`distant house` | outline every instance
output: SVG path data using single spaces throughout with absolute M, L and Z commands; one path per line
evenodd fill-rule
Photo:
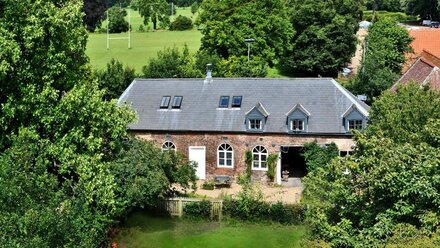
M 413 65 L 420 56 L 420 55 L 424 53 L 428 53 L 436 57 L 440 57 L 440 29 L 428 28 L 421 28 L 417 29 L 410 29 L 409 32 L 410 36 L 414 39 L 410 45 L 414 52 L 406 54 L 406 59 L 407 63 L 404 65 L 403 72 L 404 74 L 409 68 L 409 66 Z
M 422 86 L 427 85 L 436 90 L 440 90 L 440 58 L 434 55 L 427 51 L 423 50 L 417 57 L 413 64 L 409 66 L 407 70 L 398 81 L 397 83 L 392 86 L 391 90 L 396 90 L 398 85 L 407 84 L 411 82 L 415 82 Z
M 245 152 L 250 150 L 253 154 L 252 172 L 254 180 L 266 181 L 267 166 L 266 161 L 269 154 L 275 153 L 280 154 L 276 169 L 276 181 L 281 184 L 281 171 L 289 171 L 289 177 L 302 177 L 307 173 L 304 159 L 301 155 L 301 149 L 306 142 L 316 141 L 323 146 L 334 141 L 343 155 L 353 150 L 352 130 L 363 130 L 367 123 L 369 107 L 335 81 L 329 78 L 295 79 L 224 79 L 216 78 L 212 80 L 194 79 L 135 79 L 120 97 L 118 104 L 130 104 L 137 113 L 138 121 L 128 126 L 129 131 L 138 137 L 152 141 L 164 149 L 174 149 L 182 152 L 198 163 L 197 176 L 201 179 L 211 179 L 217 175 L 228 175 L 234 177 L 245 171 Z

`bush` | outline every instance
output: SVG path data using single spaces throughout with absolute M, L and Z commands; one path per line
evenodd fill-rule
M 205 181 L 202 185 L 202 189 L 207 190 L 213 190 L 215 186 L 214 182 L 210 180 L 209 181 Z
M 252 77 L 261 78 L 267 76 L 267 69 L 268 65 L 266 61 L 258 57 L 251 56 L 249 62 L 247 56 L 242 56 L 238 57 L 234 56 L 230 56 L 227 60 L 222 60 L 219 66 L 219 70 L 218 74 L 222 77 Z
M 128 31 L 129 27 L 129 26 L 128 22 L 124 19 L 127 14 L 126 10 L 118 6 L 113 6 L 108 10 L 109 14 L 109 21 L 108 26 L 110 34 L 111 33 L 119 33 Z
M 211 209 L 212 205 L 210 201 L 203 200 L 203 201 L 196 202 L 192 202 L 185 205 L 183 209 L 183 215 L 185 218 L 196 219 L 210 219 L 211 215 Z
M 191 19 L 187 17 L 179 15 L 171 24 L 170 26 L 170 30 L 175 30 L 179 31 L 188 30 L 193 28 L 193 24 Z
M 305 210 L 304 206 L 300 204 L 294 204 L 284 205 L 283 203 L 279 202 L 278 203 L 272 204 L 269 211 L 270 215 L 270 219 L 277 222 L 289 224 L 298 224 L 300 223 L 304 220 L 304 216 Z

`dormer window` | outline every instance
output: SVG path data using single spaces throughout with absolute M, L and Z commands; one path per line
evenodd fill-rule
M 348 120 L 348 130 L 362 130 L 363 128 L 363 120 Z
M 343 120 L 343 124 L 346 131 L 349 132 L 352 130 L 358 130 L 360 131 L 364 129 L 366 125 L 368 113 L 364 113 L 357 108 L 354 104 L 342 115 Z
M 175 109 L 180 109 L 183 97 L 181 96 L 174 96 L 172 104 L 172 108 Z
M 162 109 L 167 109 L 169 105 L 171 97 L 172 96 L 163 96 L 161 100 L 160 107 Z
M 248 123 L 249 125 L 248 129 L 253 130 L 261 130 L 263 125 L 262 124 L 262 120 L 260 119 L 249 119 Z
M 288 132 L 292 133 L 303 132 L 307 132 L 307 126 L 309 121 L 309 117 L 312 115 L 305 108 L 305 107 L 300 104 L 296 104 L 293 108 L 286 113 L 287 119 L 287 126 Z
M 246 113 L 245 124 L 245 129 L 248 131 L 259 132 L 263 132 L 268 119 L 269 114 L 266 110 L 261 103 L 257 103 L 253 108 Z
M 219 108 L 228 108 L 229 104 L 229 96 L 221 96 L 220 99 L 219 104 Z
M 294 119 L 290 120 L 290 129 L 293 131 L 304 131 L 304 124 L 305 120 L 303 119 Z

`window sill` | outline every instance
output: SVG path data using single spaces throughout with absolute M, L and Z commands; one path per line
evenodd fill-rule
M 223 166 L 217 165 L 217 168 L 222 168 L 233 169 L 233 165 L 231 166 Z
M 180 109 L 159 109 L 156 111 L 170 112 L 179 112 L 182 110 Z
M 252 168 L 253 171 L 268 171 L 268 168 Z
M 233 110 L 231 111 L 237 110 L 241 110 L 241 108 L 234 107 L 228 108 L 224 107 L 226 108 L 217 107 L 217 110 Z

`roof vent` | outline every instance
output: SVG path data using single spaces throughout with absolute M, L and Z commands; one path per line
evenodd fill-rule
M 210 67 L 211 69 L 212 64 L 210 63 L 206 65 L 206 73 L 207 73 L 206 77 L 204 81 L 204 84 L 211 84 L 213 80 L 212 77 L 212 73 Z
M 357 97 L 360 101 L 364 101 L 364 103 L 367 99 L 367 96 L 365 95 L 357 95 Z

